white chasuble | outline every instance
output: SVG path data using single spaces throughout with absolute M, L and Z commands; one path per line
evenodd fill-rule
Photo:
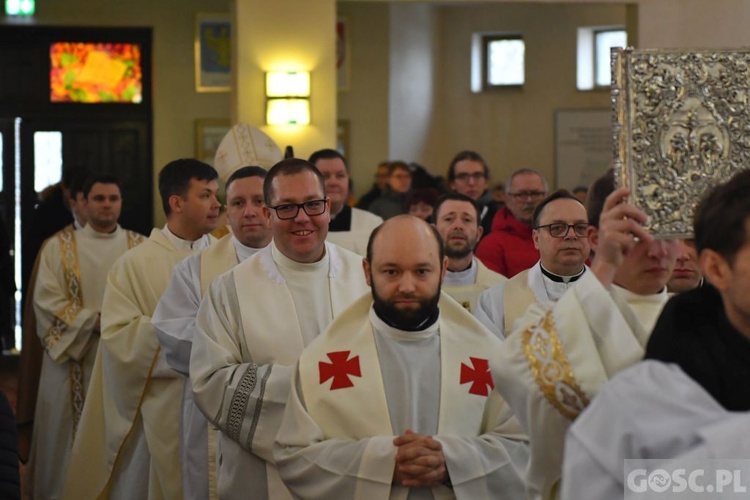
M 212 240 L 206 235 L 197 242 L 180 242 L 173 235 L 167 234 L 165 229 L 153 229 L 149 239 L 117 260 L 108 274 L 102 307 L 101 337 L 86 403 L 73 447 L 63 497 L 71 499 L 116 498 L 183 498 L 179 456 L 179 436 L 180 408 L 184 379 L 175 371 L 159 367 L 159 345 L 151 321 L 151 317 L 177 263 Z
M 449 279 L 450 270 L 442 287 L 444 291 L 471 313 L 474 314 L 477 308 L 477 302 L 481 293 L 491 287 L 503 282 L 508 281 L 506 277 L 489 269 L 477 259 L 475 257 L 472 262 L 472 267 L 476 267 L 476 279 L 471 284 L 452 284 Z
M 528 498 L 558 498 L 565 433 L 570 425 L 612 375 L 642 359 L 650 331 L 635 314 L 619 286 L 607 291 L 592 272 L 585 272 L 567 294 L 566 292 L 555 305 L 531 305 L 491 363 L 492 371 L 500 392 L 510 405 L 529 436 L 531 447 L 531 460 L 527 477 Z M 668 298 L 666 292 L 649 296 L 627 296 L 632 299 L 639 297 L 637 308 L 646 321 L 658 315 Z
M 248 494 L 248 484 L 252 487 L 253 498 L 288 498 L 289 494 L 278 476 L 271 450 L 287 400 L 293 366 L 305 345 L 304 338 L 317 336 L 320 332 L 301 332 L 298 316 L 306 304 L 295 304 L 290 291 L 274 259 L 270 245 L 215 280 L 210 286 L 198 312 L 194 342 L 190 365 L 190 375 L 196 403 L 210 421 L 220 429 L 221 470 L 218 488 L 220 498 L 237 498 Z M 329 294 L 334 317 L 360 296 L 368 291 L 362 270 L 361 257 L 327 242 L 326 251 L 329 260 L 328 289 L 309 290 L 311 294 Z
M 98 345 L 99 335 L 93 330 L 101 308 L 107 273 L 116 259 L 130 248 L 145 240 L 142 235 L 118 227 L 111 233 L 101 234 L 87 226 L 77 230 L 63 230 L 48 240 L 41 253 L 33 300 L 38 335 L 45 349 L 37 399 L 32 447 L 26 476 L 30 498 L 60 498 L 71 448 L 81 415 Z
M 301 498 L 406 499 L 410 493 L 408 488 L 392 485 L 396 451 L 393 440 L 396 436 L 391 426 L 389 404 L 410 406 L 418 402 L 397 400 L 404 397 L 403 393 L 386 394 L 382 369 L 391 365 L 377 348 L 369 315 L 373 298 L 367 296 L 360 299 L 332 322 L 326 332 L 303 351 L 285 415 L 277 437 L 275 452 L 282 477 L 291 490 Z M 443 486 L 432 488 L 433 498 L 461 498 L 465 499 L 502 498 L 515 499 L 523 495 L 523 473 L 529 456 L 524 435 L 506 403 L 492 389 L 494 385 L 489 371 L 488 358 L 499 348 L 500 342 L 447 294 L 443 294 L 440 301 L 439 335 L 440 345 L 440 379 L 421 383 L 437 385 L 440 399 L 435 439 L 441 442 L 453 489 Z

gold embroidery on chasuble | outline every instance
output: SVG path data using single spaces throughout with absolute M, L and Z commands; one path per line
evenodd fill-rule
M 131 249 L 144 241 L 144 236 L 139 233 L 130 230 L 126 230 L 127 237 L 128 249 Z
M 65 289 L 68 300 L 66 306 L 56 313 L 53 323 L 45 339 L 45 345 L 48 350 L 58 343 L 62 335 L 82 308 L 82 294 L 76 240 L 73 230 L 60 231 L 57 236 L 60 248 L 65 285 Z
M 527 328 L 522 332 L 522 343 L 524 352 L 535 380 L 540 389 L 548 401 L 566 418 L 573 420 L 588 406 L 589 400 L 576 381 L 554 325 L 551 313 L 547 313 L 541 323 Z

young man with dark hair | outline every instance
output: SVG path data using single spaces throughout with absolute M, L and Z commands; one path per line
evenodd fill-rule
M 483 233 L 483 229 L 479 222 L 479 209 L 475 201 L 471 197 L 454 192 L 443 195 L 434 205 L 434 224 L 440 234 L 448 261 L 446 274 L 443 284 L 443 290 L 473 314 L 476 310 L 478 298 L 483 291 L 506 280 L 506 278 L 490 270 L 474 257 L 474 250 Z
M 159 189 L 167 218 L 165 227 L 153 229 L 149 239 L 117 260 L 108 274 L 102 306 L 101 338 L 95 366 L 72 452 L 63 496 L 69 498 L 96 498 L 101 496 L 119 498 L 183 498 L 183 491 L 179 454 L 180 432 L 180 412 L 184 378 L 169 367 L 160 348 L 151 319 L 160 297 L 168 285 L 174 266 L 184 258 L 207 247 L 213 239 L 207 235 L 216 227 L 219 212 L 217 172 L 210 166 L 196 159 L 182 159 L 168 163 L 159 174 Z
M 100 333 L 102 300 L 108 270 L 119 257 L 144 240 L 142 235 L 122 229 L 118 224 L 122 203 L 119 183 L 115 177 L 107 175 L 93 176 L 84 184 L 80 204 L 88 222 L 85 227 L 72 231 L 61 231 L 44 245 L 41 253 L 33 299 L 38 337 L 44 348 L 31 451 L 26 478 L 30 496 L 36 498 L 60 498 L 71 448 L 83 407 L 96 356 Z
M 270 169 L 264 181 L 264 214 L 270 221 L 272 243 L 215 280 L 208 287 L 197 315 L 189 370 L 195 401 L 208 420 L 220 430 L 221 470 L 218 483 L 219 498 L 240 498 L 250 495 L 255 499 L 288 498 L 288 493 L 279 478 L 270 452 L 288 396 L 293 366 L 303 348 L 315 339 L 335 317 L 367 289 L 361 271 L 361 257 L 326 241 L 329 224 L 330 202 L 326 195 L 324 178 L 313 165 L 303 159 L 289 158 L 278 163 Z
M 699 204 L 694 216 L 694 232 L 699 264 L 708 282 L 702 286 L 672 297 L 665 307 L 649 339 L 644 361 L 621 373 L 606 385 L 588 409 L 570 429 L 566 446 L 563 488 L 563 498 L 615 498 L 625 491 L 624 460 L 644 458 L 675 459 L 678 466 L 709 465 L 707 459 L 746 458 L 750 452 L 745 436 L 749 428 L 750 394 L 745 388 L 750 375 L 750 217 L 750 171 L 744 170 L 708 193 Z M 581 480 L 596 477 L 596 481 Z
M 549 304 L 556 302 L 586 271 L 585 261 L 589 256 L 588 226 L 586 210 L 577 198 L 566 190 L 562 189 L 554 192 L 545 198 L 536 206 L 532 217 L 533 231 L 532 235 L 535 246 L 540 254 L 540 259 L 534 266 L 491 288 L 481 294 L 475 316 L 502 339 L 512 331 L 515 323 L 532 303 Z
M 226 182 L 227 219 L 232 232 L 204 250 L 188 257 L 175 266 L 170 282 L 160 299 L 152 319 L 161 348 L 170 367 L 185 377 L 189 377 L 189 366 L 195 327 L 195 319 L 202 299 L 211 281 L 267 246 L 271 239 L 271 232 L 264 212 L 263 183 L 267 170 L 257 166 L 244 166 L 232 173 Z M 197 500 L 216 497 L 216 484 L 213 469 L 230 466 L 227 462 L 210 463 L 209 457 L 218 457 L 215 432 L 193 401 L 190 379 L 186 378 L 184 396 L 182 401 L 181 450 L 180 450 L 185 498 Z
M 350 178 L 345 157 L 335 150 L 331 149 L 325 149 L 314 152 L 308 160 L 321 172 L 325 180 L 326 193 L 331 201 L 331 218 L 327 240 L 360 255 L 364 255 L 368 238 L 372 230 L 382 223 L 382 218 L 367 211 L 353 208 L 348 205 Z

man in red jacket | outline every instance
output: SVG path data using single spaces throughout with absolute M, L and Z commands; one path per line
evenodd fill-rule
M 532 240 L 532 216 L 534 209 L 547 193 L 548 187 L 546 180 L 538 171 L 528 168 L 523 168 L 514 172 L 506 184 L 506 205 L 495 214 L 490 234 L 482 239 L 476 250 L 475 255 L 488 268 L 509 278 L 520 272 L 533 266 L 539 259 L 539 253 Z

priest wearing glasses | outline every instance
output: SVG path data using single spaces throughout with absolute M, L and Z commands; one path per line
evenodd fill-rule
M 368 290 L 362 271 L 362 257 L 326 241 L 330 219 L 330 202 L 326 195 L 324 176 L 306 160 L 291 158 L 274 165 L 265 178 L 263 188 L 266 205 L 263 210 L 270 223 L 273 240 L 269 245 L 212 282 L 198 311 L 189 371 L 196 403 L 206 416 L 220 431 L 220 463 L 230 465 L 222 468 L 217 487 L 219 498 L 239 498 L 248 496 L 248 485 L 252 485 L 252 497 L 258 499 L 283 499 L 292 497 L 280 480 L 271 452 L 288 396 L 295 364 L 304 347 L 310 344 L 337 315 Z
M 586 270 L 585 261 L 589 257 L 590 247 L 587 235 L 589 227 L 586 210 L 579 200 L 567 190 L 562 189 L 554 192 L 542 200 L 536 207 L 532 216 L 533 229 L 532 236 L 535 248 L 539 251 L 540 259 L 536 264 L 507 281 L 494 286 L 481 293 L 475 314 L 482 323 L 502 339 L 513 330 L 514 322 L 520 318 L 531 303 L 546 304 L 556 302 Z

